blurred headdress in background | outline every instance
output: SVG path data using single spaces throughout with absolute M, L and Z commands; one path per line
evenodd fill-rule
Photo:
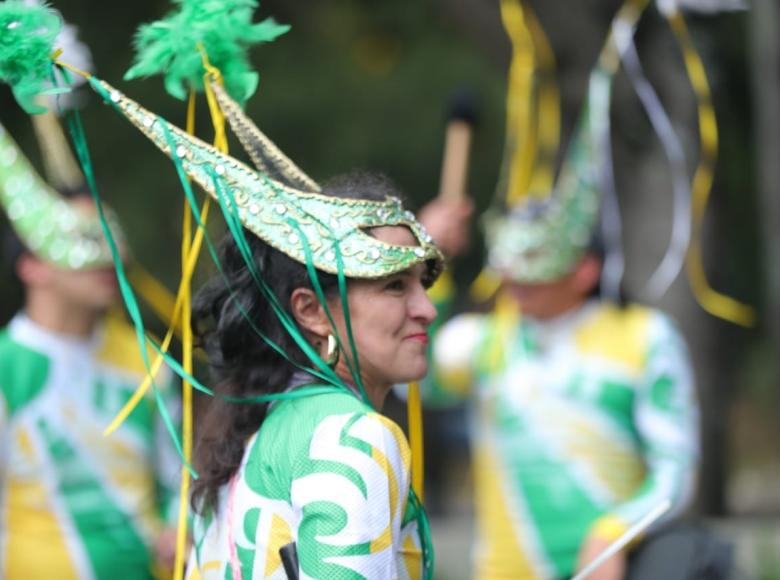
M 79 210 L 63 195 L 86 190 L 84 178 L 74 158 L 55 113 L 46 109 L 55 106 L 66 108 L 74 101 L 45 78 L 40 79 L 35 71 L 43 63 L 50 62 L 47 47 L 56 46 L 74 56 L 79 63 L 87 66 L 91 61 L 88 49 L 78 41 L 76 28 L 63 23 L 58 14 L 47 10 L 43 19 L 39 18 L 40 4 L 31 0 L 20 2 L 9 0 L 0 4 L 0 29 L 4 32 L 0 47 L 4 54 L 12 53 L 0 62 L 0 78 L 12 84 L 15 96 L 26 111 L 36 113 L 32 117 L 46 172 L 46 180 L 41 177 L 5 128 L 0 125 L 0 200 L 15 232 L 30 251 L 43 260 L 63 269 L 79 270 L 113 265 L 111 253 L 105 241 L 97 214 Z M 109 221 L 117 239 L 124 237 L 115 218 L 109 213 Z M 36 66 L 28 67 L 30 53 L 39 55 Z

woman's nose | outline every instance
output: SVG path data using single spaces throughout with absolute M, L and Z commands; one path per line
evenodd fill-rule
M 411 301 L 410 308 L 412 318 L 424 323 L 427 326 L 431 324 L 435 319 L 437 315 L 437 311 L 429 297 L 423 286 L 419 285 L 418 289 L 414 294 Z

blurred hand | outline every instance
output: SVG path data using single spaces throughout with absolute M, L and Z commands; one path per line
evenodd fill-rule
M 623 580 L 626 570 L 626 555 L 625 551 L 620 551 L 605 562 L 588 576 L 589 580 Z M 576 570 L 579 571 L 602 554 L 607 547 L 611 544 L 611 541 L 595 536 L 588 536 L 582 544 L 580 551 Z
M 155 545 L 155 553 L 158 566 L 166 570 L 173 571 L 175 564 L 177 533 L 177 528 L 172 526 L 163 529 L 158 536 Z M 185 549 L 184 560 L 186 564 L 189 549 L 192 542 L 188 539 Z
M 446 258 L 451 259 L 461 254 L 467 249 L 469 242 L 469 232 L 471 219 L 473 212 L 473 202 L 468 197 L 457 199 L 447 199 L 437 198 L 425 205 L 418 213 L 418 219 L 424 226 Z

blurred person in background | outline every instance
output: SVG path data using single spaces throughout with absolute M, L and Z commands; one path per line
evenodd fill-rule
M 118 286 L 110 251 L 104 239 L 95 204 L 87 197 L 72 158 L 53 162 L 55 176 L 48 179 L 60 189 L 77 193 L 68 199 L 42 180 L 2 126 L 0 126 L 0 197 L 13 231 L 5 232 L 5 258 L 23 286 L 24 306 L 0 333 L 0 565 L 0 576 L 13 580 L 39 578 L 114 578 L 120 569 L 122 578 L 149 578 L 172 565 L 175 531 L 166 522 L 175 522 L 175 491 L 179 462 L 150 399 L 135 410 L 121 429 L 105 438 L 103 431 L 146 375 L 134 331 L 117 315 L 107 313 L 118 299 Z M 64 146 L 57 119 L 49 113 L 36 120 L 37 128 L 46 125 L 45 134 Z M 157 384 L 163 388 L 171 375 L 158 375 Z
M 471 396 L 473 403 L 472 441 L 478 526 L 475 578 L 564 578 L 597 557 L 609 544 L 665 499 L 672 500 L 674 513 L 684 510 L 692 495 L 697 455 L 697 413 L 692 372 L 684 342 L 672 322 L 660 312 L 634 304 L 622 304 L 603 299 L 598 290 L 602 260 L 598 251 L 588 249 L 555 278 L 527 281 L 505 272 L 495 309 L 487 314 L 462 314 L 447 322 L 434 339 L 435 387 L 448 395 Z M 626 567 L 622 552 L 593 574 L 594 578 L 622 578 Z
M 606 160 L 601 140 L 608 134 L 610 86 L 617 62 L 611 36 L 590 79 L 588 98 L 552 192 L 525 192 L 512 203 L 511 188 L 517 185 L 519 139 L 507 138 L 508 174 L 503 176 L 505 208 L 491 211 L 484 217 L 489 269 L 499 286 L 491 312 L 462 314 L 445 323 L 432 340 L 433 373 L 425 389 L 429 401 L 471 398 L 471 428 L 477 519 L 474 577 L 482 579 L 565 578 L 580 570 L 653 509 L 669 499 L 672 506 L 665 520 L 683 511 L 692 497 L 698 456 L 698 414 L 692 370 L 685 344 L 673 322 L 660 311 L 627 302 L 615 292 L 602 293 L 602 272 L 605 256 L 596 232 L 602 195 L 597 171 Z M 433 205 L 420 214 L 433 239 L 457 236 L 458 220 L 442 206 Z M 594 579 L 616 580 L 625 576 L 628 560 L 623 550 L 589 576 Z

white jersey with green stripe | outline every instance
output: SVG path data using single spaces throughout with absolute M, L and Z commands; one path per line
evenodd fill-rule
M 464 396 L 470 393 L 474 399 L 472 429 L 478 535 L 475 552 L 476 577 L 481 579 L 556 578 L 572 574 L 583 539 L 593 532 L 612 539 L 667 498 L 673 502 L 672 514 L 684 508 L 691 495 L 698 452 L 697 410 L 692 373 L 684 343 L 671 321 L 659 312 L 639 306 L 620 307 L 594 301 L 548 324 L 521 319 L 519 314 L 460 315 L 445 325 L 434 339 L 435 384 L 428 385 L 430 395 Z
M 153 401 L 143 401 L 116 433 L 106 438 L 101 433 L 133 392 L 145 373 L 133 331 L 120 320 L 109 319 L 91 339 L 82 340 L 51 333 L 20 314 L 0 334 L 0 551 L 0 576 L 9 580 L 47 578 L 67 579 L 152 578 L 151 545 L 161 526 L 163 513 L 175 497 L 178 460 L 158 420 Z
M 279 550 L 294 542 L 300 566 L 300 579 L 420 579 L 422 571 L 421 544 L 412 507 L 407 500 L 410 486 L 410 451 L 404 434 L 396 424 L 370 409 L 349 393 L 328 393 L 275 403 L 258 432 L 248 441 L 241 466 L 228 485 L 221 489 L 217 508 L 194 518 L 194 545 L 188 568 L 188 580 L 244 580 L 266 578 L 287 579 Z

